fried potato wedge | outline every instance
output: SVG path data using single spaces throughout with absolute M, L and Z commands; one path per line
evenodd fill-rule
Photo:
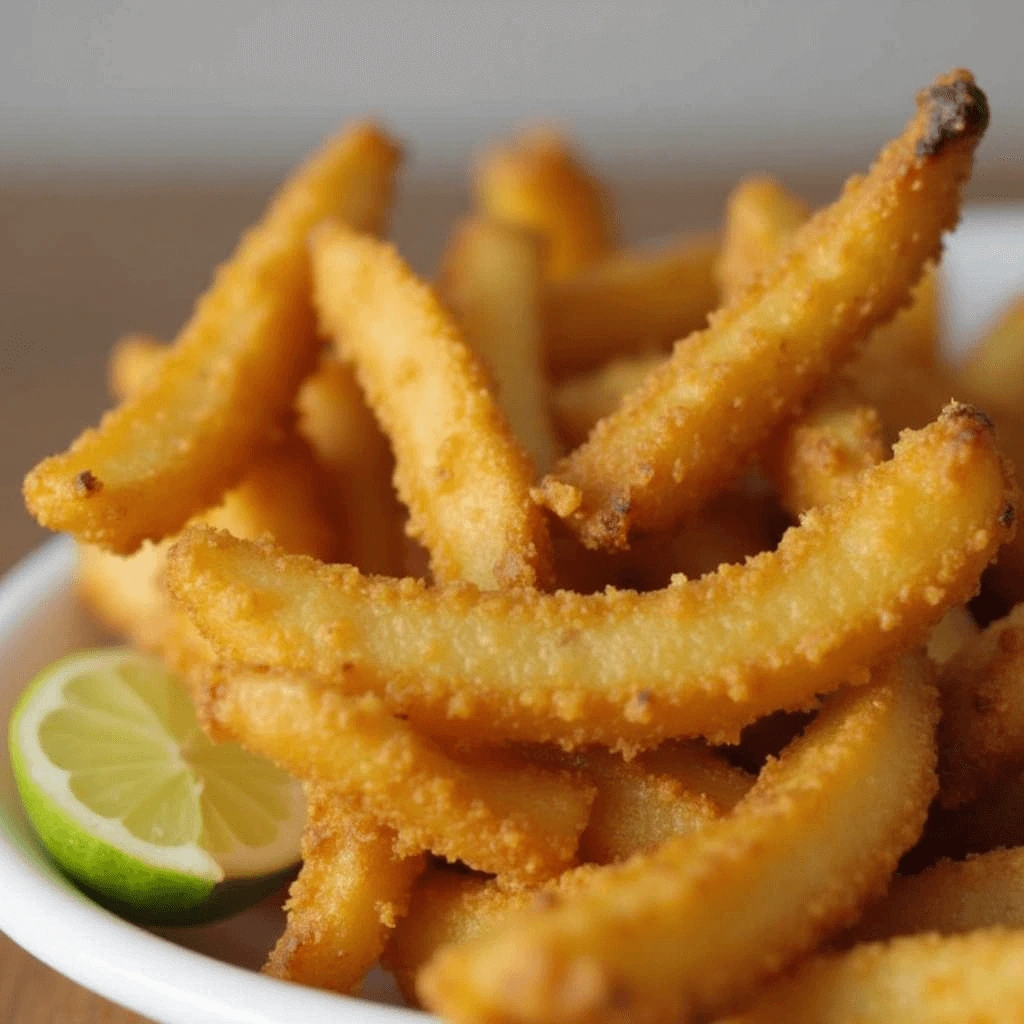
M 940 729 L 940 777 L 942 781 L 941 801 L 945 807 L 957 807 L 977 797 L 983 789 L 1024 766 L 1024 605 L 1018 605 L 1008 616 L 993 623 L 966 644 L 944 667 L 940 677 L 944 721 Z
M 1024 931 L 992 929 L 966 935 L 945 937 L 929 934 L 858 946 L 848 952 L 814 957 L 799 968 L 792 977 L 780 981 L 759 998 L 752 1009 L 721 1024 L 860 1024 L 867 1021 L 898 1021 L 902 1024 L 964 1024 L 968 1021 L 989 1024 L 1017 1024 L 1024 995 Z
M 477 206 L 489 216 L 531 229 L 543 239 L 546 249 L 545 276 L 552 280 L 562 279 L 575 273 L 611 252 L 617 234 L 610 200 L 600 182 L 585 168 L 567 140 L 554 129 L 539 127 L 526 131 L 513 141 L 498 145 L 481 155 L 474 168 L 473 183 Z
M 1019 416 L 1024 412 L 1024 293 L 1007 307 L 996 322 L 975 346 L 958 372 L 969 390 L 979 401 L 991 404 L 996 409 L 1005 409 Z
M 718 304 L 718 291 L 714 277 L 714 265 L 718 252 L 718 241 L 712 236 L 684 237 L 654 249 L 622 250 L 563 280 L 551 282 L 546 291 L 546 357 L 549 370 L 555 378 L 598 367 L 610 359 L 654 351 L 665 352 L 675 340 L 705 326 L 709 315 Z
M 553 907 L 523 912 L 492 935 L 440 951 L 420 973 L 416 987 L 425 1005 L 458 1024 L 496 1021 L 577 1024 L 703 1020 L 740 1003 L 762 981 L 813 948 L 822 937 L 851 920 L 865 900 L 882 891 L 901 854 L 918 838 L 936 786 L 934 731 L 938 710 L 927 659 L 914 654 L 877 673 L 874 684 L 838 695 L 778 761 L 769 764 L 733 814 L 691 836 L 670 840 L 653 853 L 597 873 L 580 891 L 557 900 Z
M 808 509 L 832 503 L 847 493 L 864 470 L 879 463 L 886 457 L 886 447 L 882 422 L 876 409 L 864 400 L 850 384 L 841 381 L 826 389 L 794 423 L 779 432 L 762 452 L 760 466 L 773 484 L 784 507 L 796 517 Z
M 334 339 L 341 357 L 353 363 L 359 382 L 393 446 L 396 459 L 395 483 L 410 513 L 409 531 L 430 551 L 433 574 L 440 581 L 467 580 L 483 588 L 548 585 L 551 581 L 550 540 L 543 516 L 530 500 L 531 467 L 487 386 L 486 373 L 432 290 L 416 278 L 392 247 L 338 225 L 323 226 L 313 241 L 314 297 L 323 327 Z
M 588 882 L 596 868 L 586 865 L 569 871 L 538 888 L 510 887 L 501 885 L 497 880 L 444 867 L 429 867 L 414 886 L 408 914 L 399 922 L 389 939 L 381 958 L 382 964 L 393 973 L 403 996 L 411 1006 L 420 1004 L 414 987 L 417 971 L 443 946 L 470 940 L 492 932 L 518 911 L 577 890 Z
M 316 372 L 303 383 L 297 398 L 297 431 L 308 440 L 323 470 L 325 499 L 341 548 L 339 558 L 368 573 L 402 576 L 405 562 L 404 513 L 392 484 L 394 462 L 388 441 L 382 433 L 364 399 L 351 369 L 331 355 L 324 355 Z
M 465 219 L 455 230 L 444 257 L 438 285 L 439 294 L 456 319 L 465 338 L 485 364 L 495 383 L 498 400 L 512 429 L 539 472 L 547 472 L 560 452 L 548 409 L 548 383 L 544 372 L 541 251 L 537 237 L 511 224 L 486 217 Z
M 596 789 L 582 773 L 540 767 L 510 753 L 489 751 L 459 758 L 451 756 L 390 713 L 379 698 L 369 695 L 350 699 L 294 675 L 222 668 L 206 679 L 199 710 L 202 723 L 216 740 L 232 740 L 272 760 L 295 777 L 329 785 L 356 807 L 396 832 L 398 853 L 427 851 L 522 884 L 536 884 L 560 873 L 575 862 L 578 840 L 587 824 Z
M 953 934 L 998 926 L 1024 928 L 1024 848 L 1003 849 L 972 856 L 963 861 L 944 860 L 915 875 L 896 877 L 883 898 L 868 909 L 858 923 L 844 939 L 852 943 L 877 940 L 922 932 Z
M 968 71 L 955 71 L 919 94 L 917 113 L 901 136 L 884 149 L 866 177 L 851 179 L 840 198 L 801 228 L 784 257 L 736 303 L 715 315 L 709 328 L 678 343 L 672 357 L 593 430 L 585 443 L 561 462 L 536 491 L 537 500 L 566 521 L 588 547 L 626 547 L 630 532 L 664 528 L 696 509 L 737 475 L 771 433 L 854 351 L 870 329 L 888 320 L 903 303 L 928 262 L 938 256 L 942 234 L 958 221 L 961 185 L 969 177 L 974 150 L 988 123 L 988 103 Z
M 866 677 L 865 667 L 922 639 L 949 607 L 963 603 L 975 590 L 981 571 L 1012 531 L 1016 493 L 984 417 L 968 407 L 952 406 L 926 430 L 904 434 L 891 460 L 867 471 L 845 499 L 807 514 L 773 552 L 654 593 L 542 594 L 530 590 L 488 594 L 466 585 L 429 588 L 413 580 L 367 579 L 350 567 L 328 566 L 209 531 L 189 530 L 170 553 L 167 579 L 176 599 L 225 660 L 292 668 L 354 691 L 373 690 L 432 734 L 560 742 L 566 745 L 596 743 L 627 749 L 673 736 L 704 735 L 716 742 L 734 741 L 741 727 L 772 710 L 813 706 L 817 694 Z
M 326 786 L 308 786 L 308 819 L 302 842 L 303 864 L 286 901 L 287 927 L 268 958 L 263 972 L 281 979 L 344 993 L 355 992 L 383 949 L 388 935 L 407 910 L 413 883 L 425 866 L 424 856 L 401 857 L 393 852 L 394 835 L 365 815 L 353 810 L 339 795 Z
M 367 231 L 381 228 L 388 209 L 399 150 L 371 124 L 353 125 L 307 162 L 279 192 L 261 222 L 245 236 L 229 262 L 222 266 L 154 377 L 137 393 L 105 416 L 98 427 L 84 432 L 65 453 L 45 459 L 27 475 L 23 488 L 28 509 L 42 525 L 120 554 L 132 554 L 144 540 L 157 540 L 177 532 L 190 517 L 214 505 L 246 472 L 259 449 L 289 417 L 301 381 L 313 368 L 320 348 L 309 298 L 310 278 L 306 236 L 318 222 L 333 215 Z

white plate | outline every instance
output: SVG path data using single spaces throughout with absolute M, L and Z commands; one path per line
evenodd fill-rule
M 9 767 L 4 728 L 0 750 L 0 928 L 31 953 L 84 986 L 164 1024 L 315 1024 L 328 1021 L 367 1024 L 426 1023 L 427 1016 L 404 1008 L 388 977 L 377 971 L 369 980 L 364 999 L 353 999 L 306 989 L 264 977 L 255 972 L 283 925 L 278 904 L 273 900 L 225 922 L 203 928 L 147 930 L 130 925 L 87 900 L 54 869 L 38 846 L 22 812 Z M 74 552 L 70 542 L 57 538 L 30 555 L 0 583 L 0 722 L 5 722 L 20 690 L 39 668 L 61 655 L 103 640 L 77 604 L 72 587 Z M 1016 290 L 1024 289 L 1024 207 L 1004 208 L 974 208 L 949 243 L 943 268 L 947 332 L 952 350 L 960 350 Z

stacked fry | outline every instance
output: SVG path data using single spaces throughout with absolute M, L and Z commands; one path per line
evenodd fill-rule
M 814 213 L 768 177 L 739 184 L 716 237 L 682 237 L 653 252 L 620 248 L 608 193 L 555 132 L 531 131 L 487 153 L 475 167 L 476 211 L 454 229 L 435 285 L 419 280 L 383 241 L 400 149 L 372 124 L 352 125 L 295 173 L 214 280 L 173 345 L 133 336 L 115 347 L 110 373 L 118 407 L 25 479 L 25 500 L 38 521 L 79 540 L 82 594 L 103 622 L 183 671 L 206 731 L 269 757 L 307 785 L 309 819 L 285 928 L 265 970 L 278 978 L 350 993 L 380 958 L 409 999 L 461 1024 L 577 1024 L 729 1019 L 752 1022 L 1020 1020 L 1024 988 L 1024 604 L 1024 540 L 1014 539 L 1017 495 L 1009 459 L 1024 455 L 1024 304 L 1016 304 L 956 372 L 939 359 L 936 267 L 989 115 L 970 72 L 956 70 L 921 92 L 910 124 L 830 206 Z M 966 607 L 984 583 L 985 630 Z

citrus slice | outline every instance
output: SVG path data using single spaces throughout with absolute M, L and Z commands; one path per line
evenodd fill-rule
M 279 885 L 299 857 L 299 841 L 306 811 L 301 787 L 270 763 L 231 744 L 215 745 L 203 734 L 182 681 L 157 660 L 128 649 L 110 648 L 73 654 L 45 668 L 24 691 L 10 720 L 9 743 L 13 770 L 24 807 L 43 844 L 63 871 L 102 903 L 133 919 L 153 923 L 182 923 L 213 919 L 251 904 Z

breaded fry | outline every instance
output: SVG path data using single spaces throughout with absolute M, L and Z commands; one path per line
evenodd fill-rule
M 710 236 L 686 236 L 654 249 L 623 250 L 563 280 L 552 282 L 547 289 L 546 316 L 547 365 L 555 378 L 601 366 L 610 359 L 656 351 L 665 353 L 674 341 L 706 325 L 708 316 L 718 304 L 718 291 L 714 278 L 714 262 L 718 252 L 717 240 Z
M 465 219 L 456 228 L 445 255 L 438 285 L 440 296 L 452 312 L 465 337 L 490 372 L 495 384 L 497 397 L 513 431 L 533 461 L 535 470 L 546 473 L 560 452 L 548 410 L 548 386 L 543 366 L 541 250 L 536 236 L 509 223 L 483 217 Z
M 649 852 L 671 837 L 693 833 L 732 809 L 754 782 L 753 778 L 696 744 L 668 744 L 628 762 L 606 750 L 590 749 L 581 757 L 581 767 L 597 784 L 597 794 L 587 827 L 580 838 L 579 857 L 584 863 L 609 864 L 622 861 L 638 853 Z
M 319 348 L 309 295 L 310 278 L 306 236 L 325 217 L 336 216 L 366 231 L 381 228 L 387 212 L 398 154 L 395 145 L 370 124 L 352 126 L 302 166 L 274 199 L 262 221 L 245 236 L 229 262 L 222 266 L 159 369 L 142 390 L 104 416 L 98 428 L 85 431 L 66 452 L 43 460 L 24 479 L 24 496 L 29 510 L 41 524 L 119 554 L 132 554 L 145 539 L 158 540 L 177 532 L 191 517 L 216 504 L 244 475 L 259 450 L 289 418 L 298 387 L 314 366 Z
M 843 939 L 851 944 L 923 932 L 951 934 L 998 926 L 1024 928 L 1024 848 L 1017 847 L 972 856 L 964 861 L 943 860 L 916 875 L 898 876 L 892 881 L 885 896 L 867 910 L 861 920 Z
M 901 136 L 885 148 L 866 177 L 852 179 L 837 202 L 814 216 L 799 232 L 782 260 L 745 294 L 743 300 L 715 315 L 709 328 L 678 343 L 673 356 L 614 412 L 595 427 L 586 443 L 562 461 L 535 492 L 538 500 L 566 521 L 588 546 L 618 548 L 627 545 L 630 531 L 663 528 L 696 509 L 736 476 L 768 437 L 854 351 L 870 329 L 888 320 L 904 302 L 927 262 L 938 255 L 942 235 L 959 217 L 960 187 L 969 175 L 973 152 L 989 121 L 987 101 L 968 71 L 955 71 L 919 94 L 917 113 Z
M 1005 409 L 1019 416 L 1024 412 L 1024 293 L 1015 298 L 972 350 L 959 372 L 964 384 L 977 399 L 997 409 Z
M 405 562 L 404 514 L 391 483 L 394 465 L 390 447 L 367 406 L 350 368 L 329 354 L 324 356 L 317 371 L 304 382 L 297 399 L 298 418 L 297 429 L 309 442 L 323 470 L 325 502 L 340 543 L 340 558 L 370 574 L 402 576 Z
M 491 751 L 460 759 L 449 755 L 389 712 L 379 698 L 369 695 L 349 699 L 294 675 L 225 668 L 207 679 L 199 709 L 204 728 L 217 740 L 233 740 L 271 760 L 296 777 L 332 786 L 356 807 L 395 831 L 400 854 L 427 850 L 451 860 L 522 883 L 537 884 L 574 864 L 579 837 L 587 825 L 595 790 L 583 774 L 541 768 L 513 755 Z
M 408 913 L 396 926 L 381 957 L 382 964 L 394 974 L 402 995 L 411 1006 L 419 1005 L 414 984 L 417 972 L 441 947 L 470 940 L 492 932 L 518 911 L 582 887 L 597 869 L 591 866 L 584 866 L 567 872 L 538 889 L 511 888 L 500 885 L 496 880 L 443 867 L 429 867 L 414 885 Z
M 323 327 L 334 337 L 340 355 L 354 364 L 358 379 L 393 446 L 396 459 L 395 483 L 410 512 L 409 531 L 430 551 L 433 574 L 440 581 L 466 580 L 486 589 L 507 586 L 546 586 L 551 580 L 550 543 L 544 518 L 530 500 L 531 469 L 488 388 L 484 371 L 432 291 L 412 274 L 394 249 L 339 225 L 320 228 L 313 243 L 314 298 Z
M 440 951 L 420 973 L 416 987 L 425 1005 L 457 1024 L 497 1021 L 579 1024 L 705 1020 L 742 1002 L 758 984 L 816 946 L 819 939 L 851 920 L 864 901 L 883 889 L 900 856 L 918 837 L 936 787 L 934 731 L 938 711 L 927 659 L 914 654 L 876 673 L 874 684 L 840 693 L 778 761 L 767 765 L 752 790 L 731 815 L 690 836 L 668 841 L 655 852 L 596 874 L 580 891 L 557 900 L 552 907 L 523 913 L 492 935 Z
M 796 516 L 811 508 L 833 503 L 847 493 L 864 470 L 881 462 L 886 453 L 882 423 L 877 411 L 869 404 L 844 380 L 830 387 L 814 401 L 800 418 L 779 432 L 762 454 L 761 467 L 774 486 L 784 507 Z
M 952 406 L 925 431 L 904 434 L 891 460 L 865 472 L 845 499 L 807 514 L 774 551 L 693 581 L 679 581 L 659 593 L 545 594 L 524 590 L 488 594 L 466 585 L 429 588 L 410 580 L 366 579 L 350 567 L 328 566 L 208 531 L 188 530 L 169 557 L 168 582 L 177 600 L 224 659 L 306 671 L 345 689 L 376 691 L 429 733 L 576 744 L 597 743 L 627 749 L 673 736 L 704 734 L 715 742 L 733 741 L 742 727 L 772 710 L 813 706 L 817 694 L 866 677 L 865 667 L 922 639 L 949 607 L 963 603 L 974 591 L 981 571 L 1013 529 L 1015 493 L 984 417 L 968 407 Z
M 393 834 L 347 805 L 335 792 L 323 786 L 307 786 L 309 816 L 302 840 L 303 867 L 291 888 L 286 908 L 288 925 L 265 964 L 264 973 L 284 980 L 345 993 L 357 991 L 364 976 L 382 952 L 389 933 L 406 912 L 413 883 L 426 864 L 422 856 L 402 857 L 393 853 Z
M 809 206 L 767 174 L 745 178 L 734 188 L 726 203 L 721 251 L 715 270 L 723 303 L 732 304 L 765 272 L 778 254 L 783 251 L 799 228 L 810 218 L 811 211 Z
M 993 929 L 962 936 L 943 937 L 929 934 L 858 946 L 846 953 L 819 955 L 805 962 L 792 976 L 779 981 L 757 1000 L 752 1009 L 720 1024 L 859 1024 L 887 1021 L 914 1024 L 1019 1024 L 1024 996 L 1024 931 Z
M 552 128 L 537 127 L 523 132 L 515 140 L 492 147 L 479 158 L 474 169 L 473 182 L 477 206 L 489 216 L 531 229 L 543 239 L 546 251 L 545 274 L 551 281 L 571 276 L 612 251 L 617 233 L 610 200 L 600 182 L 586 169 L 568 141 Z
M 939 733 L 940 753 L 941 803 L 947 807 L 957 807 L 977 797 L 982 789 L 1017 769 L 1024 768 L 1024 605 L 1018 605 L 1007 617 L 992 624 L 966 644 L 944 667 L 939 679 L 944 718 Z

